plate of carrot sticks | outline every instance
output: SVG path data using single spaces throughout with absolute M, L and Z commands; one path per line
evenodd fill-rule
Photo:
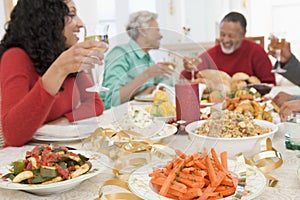
M 133 172 L 130 176 L 128 182 L 129 187 L 132 192 L 141 198 L 147 200 L 168 200 L 173 199 L 186 200 L 201 199 L 199 200 L 212 199 L 232 199 L 238 183 L 238 178 L 236 174 L 238 174 L 238 167 L 236 161 L 227 159 L 227 152 L 221 152 L 219 156 L 213 148 L 210 152 L 204 151 L 201 153 L 195 153 L 191 155 L 186 155 L 179 150 L 175 150 L 177 155 L 174 159 L 167 162 L 159 160 L 150 163 Z M 253 199 L 261 194 L 266 189 L 266 179 L 262 173 L 252 166 L 246 165 L 247 172 L 246 185 L 243 200 Z

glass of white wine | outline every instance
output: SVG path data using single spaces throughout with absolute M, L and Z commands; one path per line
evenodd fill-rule
M 281 52 L 283 47 L 284 47 L 286 40 L 282 35 L 282 37 L 278 37 L 278 35 L 273 35 L 270 40 L 270 49 L 275 52 L 276 58 L 276 67 L 275 65 L 271 72 L 274 73 L 283 73 L 287 71 L 281 67 L 280 60 Z
M 110 90 L 107 88 L 102 86 L 104 71 L 104 67 L 103 63 L 102 65 L 95 64 L 95 66 L 91 71 L 90 73 L 92 77 L 94 82 L 94 86 L 85 89 L 89 92 L 95 92 L 106 91 Z M 105 42 L 105 43 L 109 44 L 108 39 L 108 34 L 109 24 L 104 24 L 100 23 L 98 24 L 97 24 L 95 29 L 93 33 L 91 34 L 87 34 L 87 32 L 85 29 L 85 40 L 92 40 Z M 102 48 L 97 47 L 97 49 L 98 49 L 104 53 L 108 50 L 108 46 L 106 47 L 100 47 Z

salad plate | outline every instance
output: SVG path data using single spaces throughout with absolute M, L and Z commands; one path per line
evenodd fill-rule
M 79 153 L 91 159 L 88 160 L 92 163 L 92 167 L 89 172 L 86 173 L 75 178 L 54 183 L 46 184 L 29 184 L 13 183 L 10 179 L 4 178 L 0 178 L 0 188 L 12 190 L 20 190 L 24 191 L 38 195 L 50 195 L 56 193 L 60 193 L 71 189 L 77 186 L 82 182 L 95 176 L 104 171 L 110 164 L 110 160 L 107 156 L 95 152 L 74 150 L 73 153 L 79 154 Z M 10 163 L 0 166 L 0 175 L 4 175 L 8 173 L 11 167 Z M 15 159 L 22 159 L 22 155 L 20 157 Z
M 156 199 L 165 200 L 171 200 L 171 199 L 160 195 L 154 191 L 151 187 L 150 180 L 152 178 L 147 175 L 153 172 L 153 168 L 165 166 L 166 162 L 163 162 L 158 160 L 150 163 L 140 168 L 132 173 L 129 178 L 128 183 L 130 190 L 135 194 L 141 198 L 145 200 L 158 200 Z M 247 165 L 247 174 L 246 187 L 247 195 L 243 196 L 243 200 L 247 200 L 254 199 L 264 192 L 267 182 L 265 177 L 260 171 L 253 167 Z M 232 160 L 228 160 L 228 170 L 232 172 L 237 174 L 238 170 L 237 163 Z M 230 196 L 222 199 L 230 200 L 234 199 Z

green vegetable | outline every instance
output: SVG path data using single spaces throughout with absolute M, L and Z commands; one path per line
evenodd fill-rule
M 23 170 L 24 172 L 25 167 L 25 163 L 22 161 L 16 161 L 12 163 L 13 167 L 13 168 L 14 175 L 16 175 L 22 172 Z
M 43 177 L 48 177 L 53 178 L 57 176 L 58 176 L 58 174 L 56 168 L 57 167 L 42 166 L 41 165 L 40 171 L 40 175 Z

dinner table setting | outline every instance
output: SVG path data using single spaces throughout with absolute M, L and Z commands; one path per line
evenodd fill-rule
M 207 195 L 206 189 L 213 186 L 221 175 L 232 178 L 234 190 L 227 196 L 221 191 L 224 199 L 256 199 L 260 200 L 279 199 L 300 199 L 300 151 L 287 148 L 285 123 L 280 122 L 279 114 L 269 108 L 273 121 L 267 121 L 260 118 L 254 119 L 255 124 L 265 128 L 267 134 L 250 136 L 256 139 L 251 143 L 250 139 L 240 138 L 218 138 L 210 142 L 208 137 L 200 135 L 206 128 L 198 128 L 205 125 L 218 126 L 218 120 L 223 120 L 230 114 L 222 110 L 223 103 L 209 103 L 200 100 L 205 86 L 198 83 L 177 83 L 174 88 L 165 86 L 165 94 L 159 90 L 165 85 L 160 85 L 152 95 L 135 97 L 132 101 L 116 106 L 104 111 L 102 115 L 74 122 L 69 124 L 53 125 L 45 125 L 39 129 L 30 142 L 21 147 L 7 147 L 0 150 L 0 199 L 39 199 L 43 200 L 74 199 L 146 199 L 150 200 L 159 199 L 167 200 L 175 198 L 174 186 L 169 180 L 180 159 L 184 163 L 189 159 L 194 159 L 195 167 L 200 157 L 211 156 L 211 159 L 205 160 L 208 168 L 200 173 L 208 173 L 209 183 L 205 182 L 207 188 L 199 191 L 203 196 Z M 17 161 L 26 160 L 25 170 L 29 163 L 34 166 L 38 164 L 38 160 L 45 156 L 47 150 L 53 152 L 59 151 L 66 156 L 57 165 L 62 166 L 61 162 L 69 166 L 69 162 L 75 163 L 74 171 L 70 179 L 51 183 L 31 184 L 32 178 L 28 178 L 28 182 L 16 181 L 19 175 L 15 174 Z M 300 96 L 300 88 L 296 86 L 273 86 L 267 95 L 273 97 L 281 91 Z M 168 173 L 166 178 L 158 177 L 156 168 L 167 170 L 170 162 L 174 162 L 172 171 Z M 199 118 L 199 109 L 202 113 L 211 112 L 208 118 Z M 243 126 L 253 126 L 247 124 L 250 120 L 245 117 Z M 86 168 L 88 169 L 78 175 L 73 175 Z M 35 157 L 35 151 L 40 152 L 39 158 Z M 13 174 L 12 181 L 8 178 L 7 174 Z M 214 169 L 210 168 L 210 161 L 213 161 Z M 186 167 L 187 172 L 193 167 Z M 214 115 L 215 109 L 220 113 Z M 177 195 L 182 197 L 183 192 Z

